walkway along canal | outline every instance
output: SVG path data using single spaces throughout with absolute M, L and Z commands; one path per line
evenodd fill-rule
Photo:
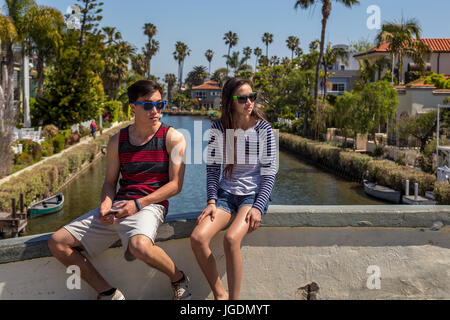
M 276 179 L 276 183 L 271 198 L 271 205 L 371 205 L 384 204 L 383 202 L 370 198 L 365 194 L 361 185 L 355 182 L 351 182 L 324 171 L 302 160 L 298 156 L 288 152 L 280 151 L 279 169 Z M 104 156 L 77 178 L 62 189 L 65 197 L 65 204 L 63 209 L 58 213 L 29 220 L 25 235 L 31 235 L 55 231 L 72 220 L 93 209 L 99 205 L 100 195 L 106 168 L 106 159 Z M 200 213 L 206 201 L 206 173 L 205 164 L 193 164 L 195 157 L 194 142 L 191 146 L 191 163 L 186 166 L 185 178 L 182 192 L 170 200 L 168 219 L 174 216 L 189 217 Z M 186 129 L 194 138 L 194 130 L 198 130 L 201 122 L 202 134 L 210 127 L 210 119 L 186 116 L 165 116 L 162 120 L 178 129 Z M 202 146 L 203 150 L 208 142 L 204 141 Z

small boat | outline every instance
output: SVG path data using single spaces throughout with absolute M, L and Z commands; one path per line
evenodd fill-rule
M 28 213 L 30 218 L 57 212 L 57 211 L 61 210 L 64 204 L 64 193 L 60 193 L 53 196 L 38 202 L 34 204 L 29 208 Z
M 401 192 L 370 182 L 367 180 L 363 180 L 364 188 L 365 193 L 373 197 L 394 203 L 399 204 L 401 203 Z

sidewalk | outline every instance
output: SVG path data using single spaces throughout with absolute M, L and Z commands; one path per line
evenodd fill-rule
M 94 139 L 90 135 L 85 137 L 81 138 L 80 142 L 71 146 L 68 148 L 58 153 L 51 156 L 45 158 L 35 163 L 34 164 L 12 174 L 0 179 L 0 185 L 6 182 L 10 179 L 19 175 L 34 168 L 34 167 L 42 164 L 51 159 L 53 159 L 57 158 L 61 156 L 72 149 L 74 147 L 89 143 Z M 103 130 L 103 133 L 105 133 L 121 124 L 121 122 L 115 122 L 111 127 Z

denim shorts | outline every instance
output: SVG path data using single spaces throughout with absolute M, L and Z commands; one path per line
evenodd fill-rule
M 246 206 L 253 206 L 257 198 L 258 194 L 242 195 L 234 195 L 220 188 L 218 190 L 218 198 L 216 202 L 216 208 L 221 209 L 231 214 L 236 214 L 241 207 Z M 269 204 L 269 200 L 265 205 L 263 215 L 267 212 Z

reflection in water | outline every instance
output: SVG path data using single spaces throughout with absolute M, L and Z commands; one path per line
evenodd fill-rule
M 347 181 L 315 167 L 298 159 L 296 155 L 284 152 L 280 152 L 279 170 L 276 179 L 275 187 L 271 196 L 271 204 L 300 205 L 357 205 L 384 204 L 382 202 L 369 198 L 365 195 L 362 187 L 357 183 Z M 62 189 L 65 196 L 64 209 L 57 213 L 29 220 L 26 235 L 30 235 L 55 231 L 74 219 L 99 206 L 101 190 L 105 174 L 106 164 L 106 157 L 97 162 L 81 176 Z M 194 122 L 199 127 L 201 123 L 203 132 L 210 128 L 210 120 L 197 117 L 179 116 L 169 116 L 162 118 L 164 122 L 169 124 L 176 128 L 182 128 L 190 132 L 192 141 L 191 146 L 191 162 L 186 167 L 183 189 L 181 193 L 170 199 L 169 215 L 185 213 L 199 212 L 203 209 L 206 202 L 206 164 L 194 164 L 194 138 L 199 144 L 202 137 L 194 135 Z M 206 146 L 207 142 L 202 140 L 202 151 Z

